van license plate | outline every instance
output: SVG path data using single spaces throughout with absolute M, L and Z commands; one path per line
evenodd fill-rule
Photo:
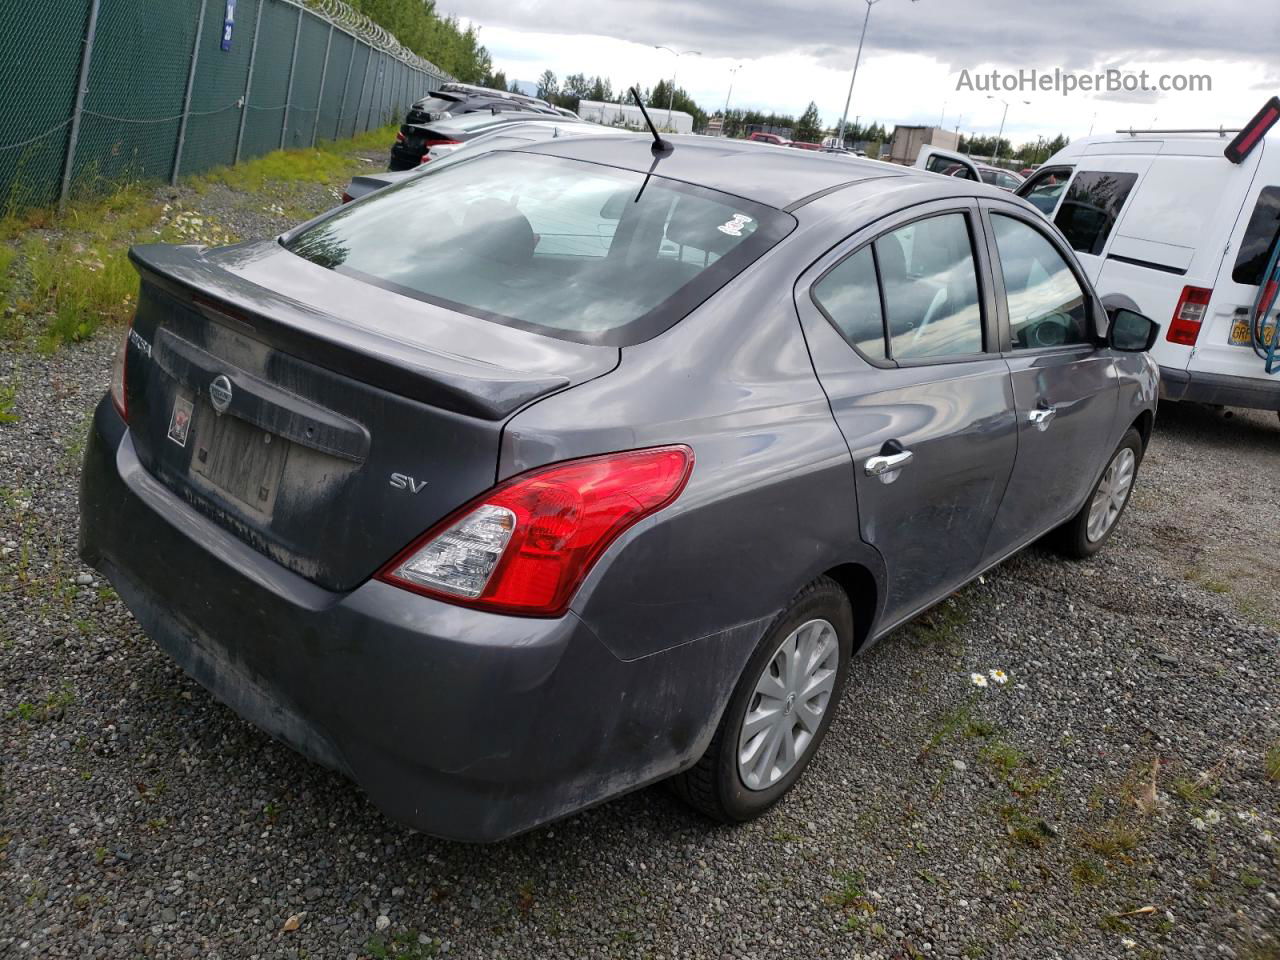
M 1230 335 L 1229 344 L 1248 346 L 1252 344 L 1249 316 L 1248 311 L 1237 311 L 1233 319 Z M 1273 317 L 1264 325 L 1264 343 L 1270 343 L 1276 329 L 1277 319 Z

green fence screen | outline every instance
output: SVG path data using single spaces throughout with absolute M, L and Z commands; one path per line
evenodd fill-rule
M 0 213 L 58 202 L 131 180 L 168 179 L 239 161 L 282 147 L 306 147 L 318 141 L 348 137 L 401 117 L 409 104 L 450 79 L 430 63 L 407 50 L 386 32 L 338 0 L 114 0 L 43 0 L 36 4 L 0 3 Z

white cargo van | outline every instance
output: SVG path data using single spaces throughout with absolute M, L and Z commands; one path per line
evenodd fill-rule
M 1035 171 L 1016 192 L 1052 220 L 1073 247 L 1100 295 L 1124 294 L 1164 329 L 1151 353 L 1161 367 L 1163 398 L 1280 411 L 1280 375 L 1270 375 L 1251 345 L 1250 318 L 1273 246 L 1280 241 L 1280 138 L 1262 139 L 1238 165 L 1223 155 L 1232 133 L 1135 132 L 1089 137 L 1069 144 Z M 916 165 L 934 170 L 943 163 L 974 164 L 961 154 L 924 148 Z M 1268 322 L 1268 333 L 1276 321 L 1274 312 Z

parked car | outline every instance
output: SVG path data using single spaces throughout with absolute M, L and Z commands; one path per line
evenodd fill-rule
M 198 682 L 280 740 L 355 779 L 386 814 L 436 836 L 494 841 L 663 778 L 707 815 L 735 822 L 759 815 L 793 787 L 827 733 L 856 653 L 1047 532 L 1072 556 L 1089 556 L 1108 542 L 1127 505 L 1152 425 L 1157 389 L 1150 320 L 1098 300 L 1072 250 L 1032 207 L 990 186 L 868 162 L 787 154 L 719 140 L 673 136 L 665 150 L 643 135 L 555 138 L 436 165 L 409 183 L 324 214 L 279 238 L 217 249 L 182 244 L 133 247 L 140 297 L 86 445 L 81 494 L 81 555 L 110 581 L 143 628 Z
M 517 122 L 500 124 L 461 143 L 432 146 L 419 166 L 409 170 L 380 172 L 355 176 L 342 195 L 342 202 L 347 203 L 380 189 L 409 179 L 425 171 L 427 162 L 437 162 L 464 153 L 468 154 L 501 148 L 512 148 L 524 143 L 570 136 L 584 136 L 619 133 L 617 128 L 586 122 L 566 123 L 558 119 L 538 117 Z
M 1271 137 L 1258 138 L 1256 147 L 1237 165 L 1224 157 L 1227 135 L 1138 132 L 1081 138 L 1054 155 L 1017 191 L 1060 228 L 1100 294 L 1121 293 L 1133 299 L 1144 314 L 1167 320 L 1166 334 L 1151 351 L 1161 368 L 1161 391 L 1166 399 L 1280 411 L 1280 376 L 1267 375 L 1264 361 L 1252 350 L 1251 316 L 1270 253 L 1280 241 L 1280 149 Z M 1276 321 L 1270 316 L 1263 327 L 1269 335 Z
M 990 164 L 981 163 L 963 155 L 925 145 L 921 149 L 914 166 L 942 175 L 977 180 L 1014 192 L 1023 183 L 1023 177 L 1016 173 Z M 956 158 L 963 158 L 963 162 L 959 162 Z
M 507 126 L 539 119 L 553 121 L 564 126 L 574 122 L 556 115 L 513 110 L 493 113 L 476 113 L 426 124 L 406 124 L 401 126 L 392 149 L 389 169 L 393 171 L 410 170 L 425 162 L 429 153 L 436 148 L 436 157 L 474 138 Z
M 750 134 L 746 139 L 754 142 L 762 142 L 780 146 L 787 146 L 792 142 L 776 134 L 759 131 Z
M 460 116 L 474 112 L 490 112 L 497 110 L 515 109 L 548 114 L 557 113 L 559 109 L 540 99 L 506 91 L 459 83 L 447 83 L 433 93 L 412 104 L 407 113 L 405 122 L 411 124 L 424 124 Z

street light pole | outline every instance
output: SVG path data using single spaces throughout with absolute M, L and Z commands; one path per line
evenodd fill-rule
M 740 64 L 730 69 L 730 80 L 724 108 L 724 116 L 726 120 L 735 77 L 736 73 L 743 65 Z
M 996 150 L 992 161 L 998 160 L 1000 155 L 1002 135 L 1009 107 L 1009 102 L 989 94 L 986 99 L 995 99 L 1004 104 L 1004 109 L 1000 126 L 999 131 L 997 135 Z M 1030 104 L 1030 100 L 1022 100 L 1022 104 Z
M 655 49 L 666 50 L 674 54 L 676 60 L 673 66 L 673 74 L 669 91 L 669 97 L 667 123 L 668 130 L 671 129 L 674 95 L 678 64 L 679 57 L 683 55 L 691 55 L 700 56 L 702 51 L 677 51 L 671 48 L 660 45 L 654 45 Z
M 844 142 L 844 133 L 847 122 L 847 117 L 865 40 L 871 7 L 881 0 L 864 0 L 867 6 L 863 24 L 857 53 L 844 109 L 837 132 L 837 144 L 843 148 Z M 912 0 L 913 4 L 918 0 Z

